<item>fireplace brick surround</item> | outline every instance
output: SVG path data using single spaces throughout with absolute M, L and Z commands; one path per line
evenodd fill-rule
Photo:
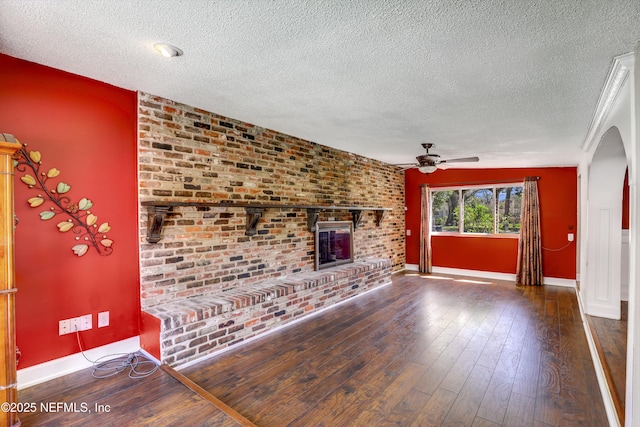
M 390 266 L 382 268 L 388 274 L 404 267 L 404 174 L 401 169 L 354 154 L 345 152 L 145 93 L 138 93 L 139 129 L 139 201 L 231 202 L 294 205 L 374 206 L 390 208 L 381 224 L 377 225 L 374 211 L 365 212 L 360 224 L 354 232 L 354 261 L 387 259 Z M 143 311 L 142 346 L 151 353 L 159 356 L 160 323 L 167 321 L 159 314 L 160 310 L 191 299 L 233 292 L 244 294 L 252 287 L 289 277 L 314 273 L 314 233 L 307 231 L 307 215 L 304 209 L 287 208 L 267 210 L 259 222 L 256 236 L 245 236 L 246 215 L 244 209 L 233 207 L 177 207 L 167 214 L 160 242 L 147 243 L 147 210 L 140 205 L 140 237 L 141 307 Z M 168 334 L 176 327 L 163 328 L 163 339 L 172 353 L 163 355 L 167 362 L 178 365 L 199 355 L 202 348 L 187 338 L 191 331 L 169 338 Z M 229 344 L 243 339 L 238 337 L 257 324 L 248 326 L 243 322 L 244 332 L 239 332 L 240 320 L 228 318 L 221 325 L 233 320 L 235 324 L 225 327 Z M 319 221 L 348 221 L 353 219 L 348 211 L 321 211 Z M 329 304 L 354 295 L 346 291 L 324 303 Z M 281 309 L 266 314 L 282 323 Z M 218 337 L 215 351 L 223 345 Z M 144 322 L 149 316 L 160 321 Z M 197 347 L 196 356 L 190 353 Z M 173 319 L 178 314 L 167 314 Z
M 387 259 L 376 260 L 366 260 L 321 271 L 300 273 L 282 278 L 274 278 L 255 285 L 232 289 L 227 292 L 191 298 L 179 299 L 149 308 L 145 311 L 160 320 L 160 358 L 162 362 L 176 367 L 271 330 L 377 287 L 391 283 L 391 262 Z

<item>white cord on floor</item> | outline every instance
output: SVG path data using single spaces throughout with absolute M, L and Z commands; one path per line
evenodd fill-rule
M 89 362 L 93 364 L 93 369 L 92 376 L 98 379 L 111 377 L 129 368 L 128 376 L 133 379 L 146 377 L 152 374 L 158 369 L 158 365 L 154 361 L 150 360 L 140 352 L 126 353 L 118 353 L 101 357 L 94 361 L 90 360 L 85 354 L 80 339 L 79 331 L 75 330 L 79 347 L 84 358 Z M 142 367 L 149 364 L 153 367 L 140 369 Z

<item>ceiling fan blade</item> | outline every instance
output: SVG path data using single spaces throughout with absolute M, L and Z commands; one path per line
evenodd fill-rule
M 479 161 L 479 157 L 468 157 L 464 158 L 459 158 L 453 159 L 441 160 L 440 163 L 452 163 L 471 162 L 477 162 Z
M 393 166 L 406 167 L 417 167 L 420 165 L 418 164 L 414 162 L 415 163 L 409 163 L 393 164 Z

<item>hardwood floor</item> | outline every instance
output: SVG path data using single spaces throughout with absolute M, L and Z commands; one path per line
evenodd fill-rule
M 573 289 L 550 287 L 516 287 L 513 283 L 476 280 L 459 281 L 414 275 L 395 275 L 393 285 L 379 289 L 318 316 L 183 370 L 183 374 L 260 426 L 337 426 L 396 425 L 533 426 L 608 425 Z
M 95 380 L 85 371 L 19 392 L 20 402 L 55 401 L 97 402 L 111 405 L 110 419 L 98 414 L 22 414 L 23 425 L 155 425 L 233 425 L 234 420 L 212 406 L 208 392 L 258 426 L 424 426 L 435 425 L 484 426 L 608 426 L 573 289 L 550 287 L 516 287 L 513 283 L 459 278 L 395 274 L 393 283 L 317 315 L 179 371 L 197 385 L 190 390 L 162 370 L 145 380 L 113 379 Z
M 165 370 L 161 368 L 147 378 L 130 379 L 125 372 L 105 379 L 94 379 L 90 368 L 19 391 L 18 396 L 19 404 L 28 407 L 27 411 L 22 411 L 19 415 L 22 426 L 174 426 L 205 426 L 236 427 L 250 424 L 239 422 L 207 399 L 190 389 Z
M 627 339 L 628 313 L 628 302 L 624 301 L 621 304 L 621 320 L 615 320 L 591 316 L 587 316 L 588 322 L 593 336 L 600 360 L 604 370 L 607 381 L 611 386 L 610 389 L 618 417 L 624 426 L 625 413 L 626 371 Z

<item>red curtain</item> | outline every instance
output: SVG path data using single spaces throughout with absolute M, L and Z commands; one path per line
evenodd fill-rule
M 540 223 L 540 216 L 539 201 L 537 185 L 537 177 L 526 177 L 524 183 L 521 213 L 521 226 L 518 250 L 517 268 L 516 275 L 516 283 L 523 285 L 543 285 L 542 250 Z
M 430 222 L 431 213 L 430 190 L 428 185 L 421 185 L 421 206 L 420 229 L 420 248 L 419 271 L 422 273 L 432 273 L 431 243 L 430 236 L 431 231 Z

